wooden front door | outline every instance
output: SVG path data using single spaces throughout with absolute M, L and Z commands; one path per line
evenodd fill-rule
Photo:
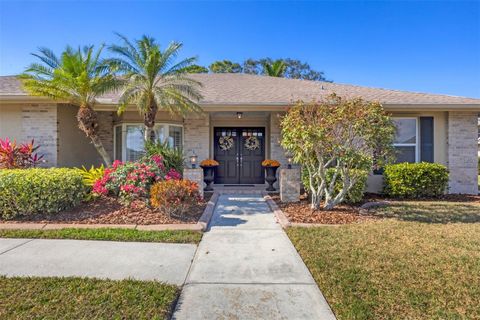
M 247 128 L 214 128 L 214 159 L 220 163 L 215 175 L 215 183 L 220 184 L 264 184 L 264 171 L 261 164 L 265 156 L 265 128 Z

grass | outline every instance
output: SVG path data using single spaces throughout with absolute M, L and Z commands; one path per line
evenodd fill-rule
M 469 223 L 435 224 L 399 221 L 393 218 L 379 221 L 335 227 L 299 228 L 290 228 L 287 232 L 318 284 L 339 319 L 480 319 L 478 300 L 480 293 L 480 224 Z
M 175 286 L 152 281 L 144 281 L 124 280 L 120 281 L 76 278 L 12 278 L 0 277 L 0 319 L 168 319 L 174 302 L 179 294 L 179 289 Z
M 182 230 L 152 231 L 143 231 L 132 229 L 101 228 L 95 229 L 69 228 L 54 230 L 0 230 L 0 238 L 24 238 L 47 239 L 65 239 L 88 240 L 132 241 L 137 242 L 156 242 L 179 243 L 199 243 L 203 234 L 195 231 Z
M 373 214 L 376 216 L 394 218 L 405 221 L 414 221 L 430 223 L 453 223 L 458 222 L 469 223 L 480 222 L 480 204 L 476 203 L 460 202 L 426 201 L 421 201 L 417 202 L 411 201 L 399 201 L 397 202 L 393 202 L 385 207 L 376 209 Z

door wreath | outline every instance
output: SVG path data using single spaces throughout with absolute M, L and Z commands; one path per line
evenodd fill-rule
M 221 136 L 219 139 L 219 146 L 221 150 L 226 151 L 230 150 L 233 146 L 234 143 L 233 138 L 232 136 L 228 135 L 226 136 Z
M 251 151 L 253 151 L 259 149 L 260 145 L 260 142 L 258 138 L 254 136 L 249 136 L 245 141 L 245 148 Z

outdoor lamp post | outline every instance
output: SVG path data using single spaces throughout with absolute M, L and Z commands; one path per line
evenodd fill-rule
M 192 168 L 193 169 L 197 168 L 196 167 L 196 164 L 198 156 L 197 156 L 194 151 L 191 157 L 190 155 L 190 160 Z

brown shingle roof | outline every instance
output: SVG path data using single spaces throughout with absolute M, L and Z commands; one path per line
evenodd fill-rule
M 362 97 L 368 100 L 373 100 L 388 104 L 476 104 L 480 104 L 480 99 L 444 95 L 420 93 L 385 89 L 364 87 L 344 84 L 260 76 L 244 74 L 193 74 L 192 77 L 203 84 L 202 92 L 203 98 L 200 104 L 229 105 L 286 105 L 295 100 L 301 99 L 307 101 L 320 98 L 333 92 L 343 96 L 354 97 Z M 12 76 L 1 76 L 0 81 L 0 96 L 27 95 L 22 89 L 19 80 Z M 119 94 L 111 93 L 98 100 L 102 103 L 117 103 Z

